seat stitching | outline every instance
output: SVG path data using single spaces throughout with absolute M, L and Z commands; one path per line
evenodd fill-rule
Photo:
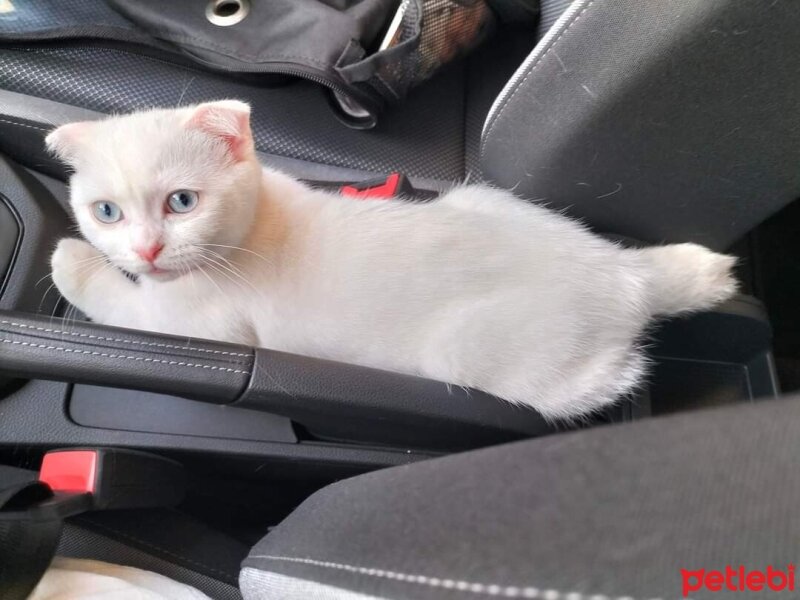
M 503 112 L 513 99 L 516 94 L 523 86 L 529 77 L 541 64 L 544 59 L 554 48 L 562 38 L 569 30 L 595 2 L 595 0 L 590 0 L 590 2 L 580 11 L 551 44 L 549 48 L 532 64 L 522 80 L 517 84 L 505 102 L 500 107 L 488 129 L 481 145 L 481 150 L 480 154 L 483 155 L 488 140 L 495 126 L 500 119 Z
M 0 119 L 0 122 L 18 126 L 34 129 L 45 132 L 50 131 L 50 129 L 37 126 L 9 120 L 5 119 Z
M 209 365 L 158 359 L 146 357 L 140 357 L 106 353 L 72 348 L 45 345 L 6 339 L 0 339 L 0 343 L 9 343 L 13 345 L 18 345 L 70 353 L 100 356 L 115 359 L 157 363 L 190 368 L 197 368 L 221 371 L 232 373 L 250 375 L 249 371 Z
M 152 342 L 144 342 L 120 338 L 110 338 L 75 332 L 68 332 L 56 329 L 44 328 L 11 321 L 0 320 L 0 325 L 7 325 L 49 333 L 53 333 L 111 342 L 135 344 L 145 346 L 159 347 L 183 350 L 190 350 L 202 352 L 240 357 L 251 358 L 251 354 L 240 353 L 199 348 L 188 346 L 181 346 Z
M 495 584 L 480 583 L 462 580 L 405 573 L 383 569 L 369 568 L 342 563 L 305 558 L 269 555 L 252 555 L 247 558 L 262 559 L 304 564 L 399 581 L 434 587 L 499 597 L 550 600 L 636 600 L 630 596 L 611 596 L 603 594 L 589 594 L 578 592 L 565 592 L 553 589 L 542 589 L 530 586 L 511 586 Z M 662 600 L 659 598 L 652 598 L 649 600 Z

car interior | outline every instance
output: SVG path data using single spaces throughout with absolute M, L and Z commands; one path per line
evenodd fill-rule
M 365 125 L 348 120 L 325 85 L 304 77 L 268 78 L 210 67 L 194 56 L 158 50 L 130 33 L 137 26 L 106 0 L 0 1 L 0 598 L 26 598 L 54 555 L 97 559 L 160 573 L 215 598 L 554 598 L 558 600 L 680 598 L 682 569 L 783 566 L 796 559 L 800 479 L 796 474 L 800 409 L 791 394 L 800 389 L 800 209 L 800 9 L 787 0 L 541 0 L 534 23 L 503 23 L 468 55 L 453 61 Z M 714 310 L 661 322 L 648 333 L 649 376 L 639 391 L 605 412 L 577 422 L 555 422 L 482 393 L 422 378 L 246 346 L 107 327 L 91 322 L 60 298 L 49 277 L 49 257 L 58 238 L 76 234 L 68 206 L 68 171 L 44 149 L 44 135 L 60 124 L 155 106 L 179 106 L 228 97 L 250 103 L 255 144 L 262 162 L 314 185 L 339 186 L 381 181 L 394 172 L 406 176 L 416 199 L 428 201 L 460 181 L 488 182 L 577 218 L 604 236 L 631 247 L 690 241 L 736 255 L 740 294 Z M 65 503 L 42 517 L 40 493 L 44 459 L 66 450 L 96 450 L 104 482 L 112 477 L 126 492 L 98 494 L 94 506 Z M 257 0 L 182 1 L 180 9 L 220 17 L 257 11 Z M 336 11 L 358 2 L 329 0 Z

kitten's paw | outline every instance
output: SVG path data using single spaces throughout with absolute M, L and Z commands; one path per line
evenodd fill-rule
M 53 282 L 64 297 L 74 305 L 80 305 L 80 298 L 86 283 L 93 273 L 104 266 L 105 257 L 87 242 L 72 238 L 65 238 L 60 240 L 51 258 L 51 266 Z

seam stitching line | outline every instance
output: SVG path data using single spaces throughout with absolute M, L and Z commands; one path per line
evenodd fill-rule
M 553 589 L 544 589 L 528 586 L 511 586 L 473 582 L 447 578 L 432 577 L 423 575 L 405 573 L 382 569 L 369 568 L 334 562 L 316 560 L 307 558 L 267 555 L 250 555 L 248 559 L 262 559 L 303 564 L 410 583 L 498 597 L 550 600 L 636 600 L 629 596 L 610 596 L 602 594 L 586 594 L 579 592 L 564 592 Z M 662 600 L 659 598 L 652 598 L 649 600 Z
M 9 120 L 5 119 L 0 119 L 0 122 L 22 127 L 33 129 L 41 131 L 46 132 L 50 131 L 50 129 L 37 126 Z
M 62 352 L 88 355 L 99 356 L 115 359 L 155 363 L 192 368 L 197 368 L 221 371 L 230 373 L 250 375 L 249 371 L 209 365 L 157 359 L 146 357 L 139 357 L 115 354 L 111 354 L 93 351 L 54 346 L 4 339 L 0 339 L 0 343 L 7 343 L 48 350 L 54 350 Z
M 136 345 L 168 348 L 182 350 L 189 350 L 214 354 L 226 355 L 238 357 L 251 358 L 252 354 L 247 354 L 232 352 L 199 348 L 190 346 L 181 346 L 152 342 L 144 342 L 120 338 L 110 338 L 75 332 L 68 332 L 56 329 L 44 328 L 11 321 L 0 320 L 0 325 L 8 325 L 20 328 L 29 329 L 49 333 L 61 334 L 103 341 L 134 344 Z
M 546 56 L 548 56 L 553 49 L 574 24 L 578 21 L 589 8 L 594 4 L 595 0 L 591 0 L 574 18 L 565 28 L 552 43 L 548 49 L 532 64 L 522 80 L 517 85 L 506 100 L 499 109 L 495 117 L 489 126 L 483 139 L 480 155 L 484 154 L 485 147 L 494 128 L 506 108 L 511 102 L 517 93 L 523 86 L 529 77 L 541 64 Z

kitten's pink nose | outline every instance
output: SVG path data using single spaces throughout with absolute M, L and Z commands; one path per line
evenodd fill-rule
M 144 260 L 150 263 L 153 263 L 160 253 L 164 246 L 164 245 L 160 243 L 156 243 L 148 247 L 140 247 L 134 249 L 137 254 Z

